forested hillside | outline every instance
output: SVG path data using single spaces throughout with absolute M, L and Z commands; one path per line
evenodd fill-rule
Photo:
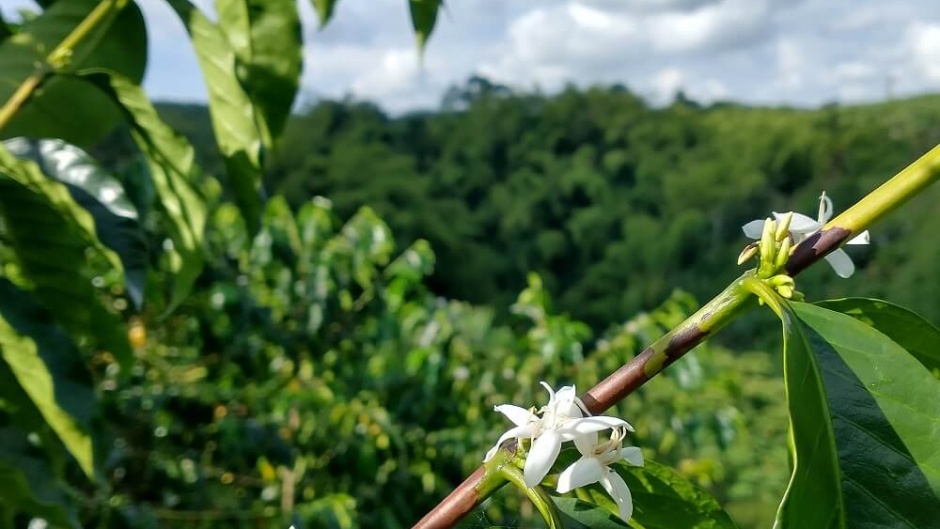
M 624 88 L 569 89 L 558 95 L 522 94 L 477 78 L 447 94 L 440 112 L 391 117 L 372 103 L 323 102 L 294 117 L 273 160 L 266 182 L 268 193 L 284 195 L 294 208 L 316 195 L 328 196 L 343 219 L 365 204 L 376 210 L 404 245 L 420 237 L 429 240 L 439 259 L 430 286 L 440 295 L 492 306 L 503 313 L 525 285 L 526 272 L 539 272 L 560 309 L 598 328 L 663 302 L 675 284 L 703 299 L 711 295 L 737 273 L 728 267 L 746 242 L 739 226 L 772 210 L 797 210 L 815 216 L 818 195 L 825 189 L 839 209 L 850 204 L 940 140 L 940 96 L 847 107 L 832 105 L 816 110 L 747 107 L 728 103 L 701 106 L 680 96 L 667 108 L 653 108 Z M 811 298 L 848 292 L 875 296 L 892 289 L 894 298 L 940 321 L 940 282 L 932 265 L 940 255 L 940 249 L 927 244 L 902 253 L 891 241 L 929 229 L 940 221 L 932 206 L 938 197 L 936 189 L 905 217 L 894 217 L 872 232 L 873 245 L 850 250 L 861 270 L 851 280 L 841 280 L 822 266 L 799 280 Z M 205 110 L 197 106 L 162 105 L 163 116 L 208 153 L 212 138 Z M 205 156 L 205 170 L 218 173 L 219 162 Z

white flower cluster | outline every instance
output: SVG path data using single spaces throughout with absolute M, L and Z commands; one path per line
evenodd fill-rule
M 487 453 L 484 462 L 489 461 L 504 442 L 510 439 L 529 439 L 531 442 L 523 469 L 525 483 L 531 487 L 540 483 L 548 473 L 559 455 L 563 442 L 573 441 L 582 457 L 564 470 L 558 477 L 557 492 L 562 493 L 597 482 L 606 490 L 618 505 L 620 516 L 625 521 L 630 519 L 633 509 L 632 496 L 624 480 L 609 466 L 622 459 L 633 465 L 643 466 L 643 458 L 639 447 L 623 447 L 623 437 L 634 428 L 624 420 L 608 416 L 591 416 L 584 404 L 577 396 L 575 386 L 565 386 L 555 392 L 544 382 L 540 382 L 550 394 L 549 403 L 537 411 L 507 404 L 496 406 L 495 410 L 505 415 L 515 426 L 503 434 L 492 449 Z M 611 429 L 610 439 L 600 442 L 598 432 Z
M 821 229 L 833 217 L 833 204 L 830 198 L 823 192 L 820 197 L 820 201 L 817 219 L 798 213 L 794 213 L 790 224 L 789 231 L 795 245 L 801 242 Z M 855 268 L 854 263 L 845 251 L 840 248 L 833 251 L 824 257 L 840 277 L 847 278 L 853 275 Z M 764 222 L 763 218 L 746 223 L 742 228 L 746 236 L 752 239 L 760 239 Z M 870 241 L 869 231 L 865 230 L 850 240 L 845 244 L 854 245 L 867 245 Z M 779 222 L 785 215 L 773 211 L 774 218 Z

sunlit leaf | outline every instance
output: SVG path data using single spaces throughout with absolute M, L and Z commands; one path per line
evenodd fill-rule
M 100 303 L 87 271 L 87 254 L 89 249 L 116 269 L 121 270 L 121 260 L 98 240 L 93 217 L 74 200 L 65 185 L 45 177 L 34 162 L 17 159 L 0 144 L 0 219 L 24 275 L 31 281 L 35 293 L 60 325 L 76 336 L 90 341 L 109 351 L 126 366 L 131 356 L 130 348 L 120 320 Z
M 157 205 L 166 217 L 166 227 L 171 243 L 164 248 L 170 256 L 170 266 L 174 279 L 170 295 L 170 307 L 175 306 L 188 294 L 203 265 L 203 253 L 202 244 L 206 220 L 205 202 L 193 183 L 195 168 L 193 148 L 183 137 L 168 127 L 159 117 L 142 88 L 126 79 L 100 72 L 89 71 L 81 75 L 100 87 L 121 105 L 132 128 L 132 134 L 137 145 L 146 157 L 154 188 L 159 199 Z
M 92 440 L 88 433 L 96 402 L 89 374 L 82 365 L 81 357 L 69 338 L 62 330 L 51 323 L 46 310 L 35 303 L 27 293 L 17 288 L 6 279 L 0 277 L 0 356 L 20 387 L 50 427 L 89 477 L 95 476 Z M 9 395 L 11 390 L 7 388 L 1 394 Z
M 412 22 L 419 50 L 423 50 L 435 26 L 439 8 L 443 4 L 443 0 L 409 0 L 409 5 Z
M 238 63 L 236 71 L 239 81 L 252 100 L 266 149 L 270 149 L 274 140 L 282 131 L 289 115 L 298 89 L 302 60 L 302 38 L 296 0 L 216 0 L 216 4 L 220 25 L 236 54 Z
M 848 315 L 871 326 L 888 337 L 917 358 L 925 366 L 936 374 L 940 372 L 940 330 L 928 321 L 913 311 L 881 300 L 862 298 L 846 298 L 842 299 L 817 302 L 818 306 Z
M 936 442 L 940 424 L 940 383 L 911 355 L 884 334 L 851 317 L 806 303 L 782 304 L 785 346 L 785 381 L 791 423 L 793 476 L 777 516 L 780 528 L 833 528 L 930 527 L 940 518 L 940 443 Z
M 105 94 L 79 79 L 63 76 L 52 76 L 18 112 L 8 126 L 0 130 L 0 139 L 20 136 L 61 138 L 82 148 L 94 145 L 120 121 L 121 113 Z M 19 33 L 5 40 L 0 47 L 0 101 L 5 102 L 25 79 L 36 72 L 37 66 L 100 2 L 96 0 L 71 0 L 56 3 L 35 19 L 24 22 Z M 98 24 L 89 36 L 81 40 L 71 55 L 68 69 L 101 67 L 117 72 L 139 82 L 145 70 L 147 54 L 147 34 L 142 14 L 136 4 L 132 2 L 123 9 Z
M 123 265 L 128 293 L 138 308 L 142 303 L 148 263 L 147 248 L 136 209 L 127 197 L 121 184 L 116 178 L 106 172 L 85 152 L 60 140 L 31 140 L 23 138 L 16 138 L 3 142 L 14 156 L 35 161 L 43 174 L 67 185 L 74 200 L 91 214 L 95 221 L 96 232 L 101 241 L 119 255 Z
M 234 49 L 220 28 L 207 19 L 200 11 L 187 0 L 168 0 L 189 33 L 210 94 L 208 100 L 213 128 L 226 167 L 228 184 L 251 232 L 255 233 L 260 226 L 261 204 L 261 166 L 262 136 L 255 121 L 255 111 L 251 100 L 242 87 L 237 74 L 238 60 Z

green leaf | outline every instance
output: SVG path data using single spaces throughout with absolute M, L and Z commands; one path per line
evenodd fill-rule
M 677 527 L 692 529 L 724 529 L 737 527 L 712 496 L 666 466 L 647 460 L 643 467 L 632 466 L 622 462 L 618 463 L 614 467 L 627 484 L 633 496 L 634 506 L 633 520 L 646 529 L 665 529 Z
M 791 480 L 777 515 L 779 528 L 838 528 L 931 527 L 940 519 L 940 443 L 936 443 L 940 425 L 940 384 L 917 360 L 887 336 L 849 316 L 809 304 L 780 302 L 777 307 L 784 323 L 786 395 L 790 413 L 793 471 Z
M 670 529 L 676 527 L 695 529 L 732 529 L 737 527 L 715 498 L 668 467 L 647 459 L 643 467 L 630 465 L 623 461 L 615 463 L 612 467 L 624 480 L 632 494 L 634 509 L 630 523 L 646 529 Z M 600 485 L 595 484 L 574 490 L 575 496 L 583 502 L 595 505 L 613 516 L 619 521 L 618 507 Z M 575 448 L 563 448 L 552 470 L 560 472 L 581 457 Z M 559 505 L 560 510 L 567 513 L 566 509 Z
M 92 440 L 88 433 L 96 405 L 95 395 L 91 387 L 90 375 L 81 362 L 81 357 L 66 333 L 50 322 L 48 312 L 40 306 L 25 292 L 17 288 L 8 279 L 0 278 L 0 355 L 4 363 L 0 370 L 8 369 L 43 419 L 53 431 L 89 478 L 94 478 L 94 463 Z M 11 388 L 5 387 L 0 393 L 6 397 L 11 395 Z M 9 377 L 2 376 L 7 387 Z
M 311 0 L 318 16 L 320 27 L 321 28 L 325 27 L 332 17 L 335 5 L 338 0 Z
M 238 61 L 237 76 L 243 88 L 252 100 L 266 149 L 271 149 L 274 139 L 283 131 L 297 92 L 302 64 L 302 38 L 300 21 L 295 0 L 216 0 L 216 9 L 220 21 L 220 25 L 234 50 Z
M 106 349 L 126 366 L 132 357 L 127 336 L 119 318 L 100 303 L 88 272 L 88 249 L 93 250 L 93 256 L 102 259 L 118 270 L 122 269 L 120 259 L 98 240 L 94 221 L 89 212 L 75 202 L 65 185 L 45 177 L 34 162 L 18 160 L 0 144 L 0 219 L 23 274 L 33 283 L 35 293 L 61 326 L 76 336 Z
M 126 79 L 103 72 L 89 71 L 80 74 L 100 87 L 121 105 L 132 128 L 131 133 L 137 145 L 145 156 L 158 199 L 158 208 L 165 216 L 167 229 L 172 245 L 165 249 L 169 256 L 169 267 L 175 277 L 170 293 L 169 309 L 176 306 L 189 292 L 203 265 L 203 251 L 202 246 L 207 215 L 205 202 L 193 183 L 197 169 L 194 160 L 194 150 L 186 139 L 174 131 L 161 120 L 142 88 Z
M 209 106 L 213 128 L 226 168 L 229 186 L 252 234 L 256 233 L 260 227 L 261 205 L 261 170 L 260 161 L 262 146 L 262 136 L 255 121 L 255 110 L 249 97 L 242 88 L 236 73 L 238 62 L 235 51 L 220 28 L 211 22 L 187 0 L 168 0 L 189 32 L 209 93 Z
M 439 8 L 443 4 L 442 0 L 409 0 L 409 5 L 412 23 L 414 29 L 419 50 L 423 51 L 435 25 Z
M 139 309 L 142 303 L 148 264 L 147 245 L 140 224 L 137 211 L 126 195 L 120 182 L 101 168 L 87 153 L 60 140 L 31 140 L 24 138 L 16 138 L 3 142 L 8 150 L 17 157 L 31 160 L 37 163 L 44 174 L 67 185 L 74 200 L 91 214 L 95 222 L 96 231 L 101 241 L 118 255 L 122 262 L 129 296 Z
M 50 77 L 0 133 L 0 139 L 20 136 L 61 138 L 79 147 L 90 147 L 99 141 L 120 122 L 121 112 L 101 91 L 79 79 L 65 76 Z M 35 19 L 24 22 L 19 33 L 0 43 L 0 103 L 5 102 L 26 79 L 37 71 L 37 65 L 100 3 L 96 0 L 70 0 L 56 3 Z M 107 68 L 140 82 L 145 71 L 147 54 L 146 28 L 142 14 L 133 2 L 97 26 L 74 50 L 68 68 Z
M 606 509 L 574 498 L 553 496 L 552 499 L 560 512 L 566 529 L 592 528 L 597 529 L 619 529 L 630 527 L 617 516 Z
M 43 518 L 55 526 L 76 528 L 80 527 L 75 513 L 70 504 L 62 483 L 57 477 L 49 464 L 37 453 L 38 449 L 30 444 L 24 432 L 13 427 L 9 424 L 3 424 L 2 411 L 0 411 L 0 504 L 5 503 L 15 510 L 34 516 Z
M 887 336 L 918 359 L 923 365 L 936 374 L 940 373 L 940 330 L 920 315 L 908 309 L 880 300 L 861 298 L 836 299 L 817 302 L 818 306 L 848 315 L 874 328 Z

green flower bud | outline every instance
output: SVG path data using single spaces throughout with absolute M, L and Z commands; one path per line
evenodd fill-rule
M 754 257 L 757 253 L 759 248 L 757 242 L 749 244 L 745 247 L 739 255 L 737 262 L 738 265 L 740 265 Z
M 792 243 L 789 237 L 783 239 L 778 249 L 775 258 L 775 266 L 777 270 L 778 270 L 784 267 L 789 257 Z
M 789 238 L 789 230 L 794 213 L 791 211 L 783 215 L 781 219 L 780 219 L 775 232 L 775 241 L 782 241 Z

